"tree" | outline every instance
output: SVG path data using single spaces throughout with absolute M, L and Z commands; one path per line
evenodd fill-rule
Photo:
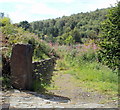
M 101 30 L 102 31 L 100 35 L 100 38 L 99 45 L 101 49 L 100 50 L 100 55 L 99 53 L 102 62 L 107 65 L 114 70 L 117 69 L 119 70 L 120 65 L 119 63 L 119 59 L 120 53 L 119 55 L 120 47 L 120 43 L 119 45 L 120 39 L 120 2 L 118 2 L 115 7 L 114 7 L 111 9 L 110 10 L 108 16 L 107 14 L 107 19 L 102 23 Z
M 72 34 L 70 35 L 74 37 L 73 38 L 77 44 L 78 42 L 81 43 L 82 43 L 80 36 L 80 34 L 78 30 L 77 29 L 73 29 L 75 30 L 72 30 L 70 34 Z
M 0 18 L 4 18 L 4 13 L 2 12 L 0 12 Z
M 6 17 L 2 17 L 4 18 L 0 18 L 0 22 L 1 26 L 5 26 L 11 24 L 10 18 Z
M 107 18 L 106 15 L 109 8 L 107 9 L 102 9 L 91 12 L 74 14 L 70 16 L 64 16 L 60 18 L 60 17 L 55 19 L 51 19 L 45 20 L 35 21 L 31 23 L 31 30 L 29 29 L 30 32 L 35 32 L 33 33 L 40 35 L 38 36 L 45 35 L 50 36 L 56 39 L 59 37 L 58 39 L 60 40 L 57 41 L 63 42 L 65 42 L 59 39 L 63 39 L 62 38 L 58 36 L 63 36 L 67 33 L 69 33 L 69 34 L 65 39 L 70 35 L 72 36 L 75 42 L 79 43 L 80 42 L 81 44 L 81 38 L 86 38 L 90 36 L 92 38 L 96 38 L 100 32 L 99 27 L 100 29 L 100 22 L 106 19 Z
M 23 21 L 19 23 L 18 27 L 22 27 L 25 31 L 26 30 L 30 28 L 30 23 L 29 25 L 28 21 Z
M 66 44 L 71 45 L 69 44 L 74 44 L 75 41 L 74 40 L 72 36 L 70 35 L 66 38 L 65 43 Z

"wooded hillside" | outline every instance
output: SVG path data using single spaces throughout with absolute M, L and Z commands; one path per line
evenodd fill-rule
M 60 17 L 55 19 L 51 19 L 39 21 L 35 21 L 31 23 L 29 24 L 31 25 L 26 25 L 27 29 L 29 29 L 30 32 L 33 32 L 37 34 L 40 38 L 45 39 L 48 41 L 52 41 L 52 42 L 56 41 L 60 44 L 71 44 L 76 42 L 80 42 L 81 44 L 81 38 L 96 38 L 100 31 L 100 22 L 106 19 L 106 15 L 108 11 L 108 7 L 107 9 L 97 9 L 96 11 L 83 13 L 74 14 L 70 16 L 64 16 L 60 18 Z M 19 26 L 24 23 L 22 22 L 21 23 L 20 21 Z

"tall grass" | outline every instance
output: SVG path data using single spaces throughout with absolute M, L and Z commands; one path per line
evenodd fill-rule
M 71 74 L 75 77 L 76 81 L 79 81 L 80 83 L 80 85 L 78 86 L 89 88 L 89 90 L 99 91 L 100 92 L 108 94 L 117 94 L 118 92 L 118 73 L 101 64 L 102 63 L 98 62 L 97 55 L 97 51 L 99 48 L 93 43 L 87 43 L 83 45 L 77 45 L 71 46 L 61 45 L 63 46 L 55 45 L 54 47 L 58 54 L 59 54 L 61 58 L 62 59 L 58 60 L 57 65 L 60 70 L 66 70 L 63 72 Z
M 117 94 L 118 90 L 118 76 L 111 70 L 107 67 L 104 66 L 97 62 L 91 62 L 93 63 L 88 63 L 84 64 L 79 68 L 77 68 L 73 67 L 72 70 L 70 70 L 66 71 L 66 72 L 71 74 L 75 76 L 76 79 L 80 81 L 81 85 L 79 86 L 84 86 L 92 90 L 94 89 L 94 90 L 109 94 Z

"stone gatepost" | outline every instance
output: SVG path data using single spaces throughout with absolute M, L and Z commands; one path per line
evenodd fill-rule
M 32 52 L 33 54 L 32 46 L 29 44 L 17 44 L 13 46 L 11 58 L 11 76 L 12 86 L 17 89 L 31 90 L 32 88 Z

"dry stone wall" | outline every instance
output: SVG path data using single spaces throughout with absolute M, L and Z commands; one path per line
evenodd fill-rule
M 54 68 L 56 59 L 55 57 L 39 61 L 40 62 L 32 62 L 32 58 L 33 50 L 31 45 L 27 44 L 17 44 L 13 46 L 12 53 L 10 61 L 11 74 L 11 78 L 12 86 L 17 89 L 32 90 L 33 90 L 34 82 L 34 80 L 42 81 L 41 82 L 40 84 L 49 84 L 51 80 L 51 78 Z
M 34 62 L 32 63 L 33 67 L 33 77 L 35 80 L 39 80 L 42 79 L 42 81 L 46 83 L 50 83 L 52 74 L 53 72 L 56 61 L 56 59 L 54 56 L 53 58 L 49 58 L 49 59 L 42 60 L 39 62 Z

